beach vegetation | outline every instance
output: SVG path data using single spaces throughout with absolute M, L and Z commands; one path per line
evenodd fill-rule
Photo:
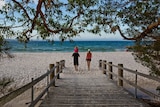
M 14 82 L 14 79 L 10 77 L 2 77 L 4 78 L 0 78 L 0 91 L 2 95 L 3 93 L 3 95 L 7 93 L 8 92 L 10 92 L 14 90 L 11 88 L 9 88 L 10 84 Z
M 8 51 L 11 49 L 8 45 L 8 43 L 3 36 L 0 36 L 0 58 L 1 58 L 6 55 L 10 58 L 13 58 L 13 55 Z
M 58 35 L 60 40 L 64 41 L 67 39 L 72 40 L 73 37 L 77 36 L 81 33 L 87 32 L 87 31 L 92 33 L 101 35 L 102 32 L 108 33 L 112 33 L 116 34 L 117 32 L 126 40 L 135 41 L 135 45 L 130 49 L 133 53 L 137 61 L 150 68 L 151 74 L 160 75 L 160 62 L 159 58 L 160 46 L 160 0 L 98 0 L 39 0 L 35 2 L 37 0 L 6 0 L 4 6 L 0 10 L 1 16 L 0 20 L 4 20 L 0 22 L 0 29 L 3 29 L 3 32 L 0 32 L 4 37 L 13 36 L 18 40 L 26 44 L 30 41 L 30 39 L 35 37 L 39 38 L 39 37 L 45 40 L 52 39 Z M 151 40 L 153 42 L 147 42 Z

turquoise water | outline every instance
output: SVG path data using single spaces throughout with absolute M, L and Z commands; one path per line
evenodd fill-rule
M 64 42 L 56 41 L 53 43 L 45 41 L 31 41 L 27 44 L 27 48 L 24 47 L 24 44 L 21 43 L 15 40 L 9 40 L 9 45 L 10 45 L 12 49 L 10 50 L 13 52 L 73 52 L 73 48 L 76 46 L 80 47 L 79 48 L 79 52 L 86 52 L 90 47 L 91 51 L 98 52 L 111 52 L 122 51 L 126 51 L 126 47 L 129 46 L 131 46 L 135 43 L 132 41 L 73 41 L 75 42 L 66 41 Z

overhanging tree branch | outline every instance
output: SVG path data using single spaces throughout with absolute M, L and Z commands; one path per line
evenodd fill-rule
M 45 27 L 47 30 L 47 31 L 57 34 L 55 33 L 59 33 L 61 31 L 69 32 L 67 31 L 71 30 L 71 28 L 75 19 L 79 17 L 80 17 L 81 13 L 82 15 L 83 13 L 84 12 L 80 11 L 79 12 L 76 16 L 72 18 L 70 23 L 69 26 L 70 27 L 58 29 L 57 30 L 53 30 L 49 28 L 46 22 L 46 20 L 42 11 L 40 9 L 40 13 L 39 11 L 41 17 L 43 21 L 43 23 Z
M 134 37 L 130 38 L 125 36 L 122 32 L 119 26 L 117 25 L 116 27 L 122 37 L 127 40 L 141 40 L 141 39 L 146 37 L 148 33 L 150 33 L 153 29 L 158 28 L 158 27 L 160 24 L 160 18 L 158 18 L 157 22 L 155 22 L 149 25 L 146 30 L 144 30 L 141 34 L 136 37 Z
M 31 20 L 28 14 L 26 9 L 24 9 L 24 8 L 20 3 L 15 0 L 11 0 L 18 5 L 24 12 L 29 20 Z
M 38 17 L 41 10 L 42 5 L 43 1 L 44 0 L 39 0 L 36 10 L 37 10 L 36 13 L 36 14 L 32 22 L 32 26 L 30 32 L 32 32 L 32 30 L 33 30 L 35 26 L 36 20 Z

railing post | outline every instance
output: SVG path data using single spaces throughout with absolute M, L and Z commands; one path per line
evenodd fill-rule
M 104 60 L 103 61 L 103 74 L 106 74 L 106 62 L 108 61 Z
M 99 60 L 99 69 L 103 68 L 102 67 L 102 60 Z
M 34 100 L 34 86 L 32 86 L 31 89 L 31 102 L 27 102 L 26 104 L 27 104 L 31 103 L 31 105 Z M 34 80 L 34 78 L 31 78 L 31 82 L 35 81 Z
M 34 98 L 34 87 L 32 85 L 32 87 L 31 91 L 32 89 L 31 94 L 31 104 L 33 102 Z M 32 77 L 32 83 L 34 79 Z
M 65 60 L 61 60 L 63 61 L 63 66 L 62 66 L 64 69 L 65 65 Z
M 47 76 L 47 87 L 49 84 L 49 73 Z M 49 95 L 48 92 L 49 93 L 47 88 L 47 96 Z M 49 71 L 50 70 L 47 70 L 47 74 Z
M 60 63 L 58 62 L 56 62 L 56 66 L 57 66 L 56 70 L 56 74 L 58 74 L 57 77 L 58 80 L 60 77 L 60 75 L 58 73 L 60 69 Z
M 112 66 L 112 62 L 109 62 L 108 68 L 109 70 L 109 79 L 113 79 L 113 77 L 111 73 L 113 72 Z
M 60 70 L 62 74 L 63 71 L 63 60 L 61 60 L 60 63 Z
M 50 77 L 50 80 L 51 82 L 54 77 L 55 75 L 55 71 L 54 69 L 52 73 L 51 71 Z M 50 64 L 49 66 L 50 70 L 52 70 L 52 69 L 55 65 L 54 64 Z M 53 83 L 53 86 L 55 86 L 55 80 Z
M 137 98 L 137 70 L 136 70 L 135 83 L 136 87 L 135 88 L 135 98 Z
M 119 77 L 122 77 L 123 78 L 123 70 L 124 69 L 120 68 L 119 67 L 123 67 L 123 64 L 118 64 L 118 75 L 119 76 L 118 79 L 118 86 L 123 86 L 123 80 L 122 81 Z

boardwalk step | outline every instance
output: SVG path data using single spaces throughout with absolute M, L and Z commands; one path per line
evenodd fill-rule
M 137 104 L 133 105 L 129 104 L 121 104 L 123 105 L 117 104 L 118 105 L 114 104 L 46 104 L 39 106 L 42 107 L 143 107 L 143 105 L 139 105 Z
M 123 93 L 115 92 L 98 92 L 100 93 L 96 92 L 97 93 L 89 92 L 84 92 L 80 91 L 82 92 L 58 92 L 48 93 L 51 95 L 60 95 L 65 94 L 66 96 L 69 95 L 81 96 L 79 95 L 84 96 L 82 95 L 87 96 L 91 96 L 89 95 L 94 96 L 105 96 L 112 95 L 116 94 L 118 96 L 122 94 L 122 93 L 126 95 L 128 93 L 121 92 Z
M 65 96 L 64 97 L 60 97 L 49 99 L 51 98 L 46 99 L 41 105 L 40 107 L 65 107 L 63 106 L 70 107 L 78 107 L 76 106 L 81 107 L 144 107 L 141 104 L 136 102 L 135 99 L 117 99 L 119 100 L 115 99 L 104 99 L 103 97 L 101 98 L 95 98 L 97 97 L 89 98 L 86 97 L 86 99 L 84 96 L 71 98 L 66 99 Z
M 113 99 L 122 100 L 126 100 L 130 99 L 131 100 L 136 98 L 128 97 L 127 97 L 123 95 L 120 96 L 114 95 L 109 96 L 111 95 L 108 96 L 105 96 L 101 95 L 103 96 L 54 96 L 46 97 L 46 100 L 50 100 L 53 99 L 53 100 L 57 99 L 55 100 L 60 99 L 66 100 L 71 99 L 69 100 L 74 99 L 72 100 L 81 99 L 83 98 L 84 99 L 96 100 L 107 99 L 108 100 L 112 99 L 115 100 Z
M 64 99 L 66 100 L 62 99 L 54 99 L 45 101 L 45 103 L 50 104 L 52 102 L 54 104 L 113 104 L 111 105 L 116 104 L 114 105 L 121 104 L 119 105 L 131 103 L 135 105 L 136 104 L 138 104 L 134 102 L 136 101 L 134 100 L 118 99 L 120 100 L 114 99 L 105 100 L 103 99 L 85 99 L 81 98 L 83 99 Z
M 99 74 L 98 72 L 94 73 L 90 72 L 91 73 L 84 72 L 83 74 L 71 73 L 70 74 L 69 71 L 67 71 L 68 73 L 62 73 L 61 78 L 63 79 L 58 79 L 60 80 L 56 81 L 56 87 L 51 87 L 48 94 L 43 101 L 39 107 L 148 107 L 143 103 L 139 101 L 132 96 L 121 87 L 116 86 L 115 84 L 107 79 L 105 75 Z

